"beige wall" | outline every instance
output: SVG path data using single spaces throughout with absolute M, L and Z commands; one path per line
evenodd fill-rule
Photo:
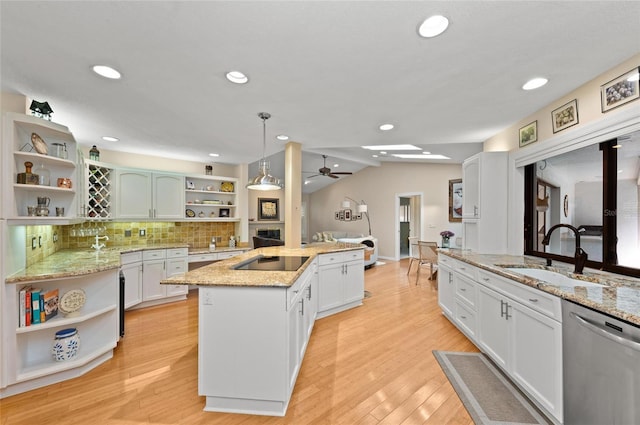
M 316 232 L 330 230 L 354 232 L 368 234 L 366 219 L 353 222 L 336 221 L 333 214 L 340 209 L 345 196 L 358 200 L 364 200 L 368 206 L 371 223 L 372 235 L 378 238 L 379 257 L 394 258 L 397 235 L 395 231 L 396 195 L 406 193 L 422 193 L 422 231 L 420 236 L 422 240 L 440 241 L 439 233 L 443 230 L 451 230 L 459 237 L 462 233 L 461 223 L 448 223 L 448 180 L 461 178 L 462 173 L 460 164 L 386 163 L 379 167 L 368 167 L 350 177 L 344 178 L 325 188 L 309 195 L 310 236 Z
M 622 110 L 629 108 L 640 108 L 640 101 L 635 101 L 604 113 L 601 112 L 600 93 L 600 86 L 631 70 L 640 66 L 640 53 L 587 83 L 531 115 L 522 119 L 518 122 L 495 136 L 485 141 L 484 146 L 484 151 L 510 151 L 519 149 L 518 136 L 520 128 L 536 120 L 538 128 L 538 142 L 548 139 L 553 136 L 551 117 L 552 111 L 572 100 L 577 99 L 579 123 L 554 135 L 576 131 L 588 124 L 598 120 L 604 119 Z M 536 143 L 521 148 L 527 149 Z

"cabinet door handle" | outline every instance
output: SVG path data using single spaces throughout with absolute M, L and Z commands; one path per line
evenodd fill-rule
M 303 297 L 300 301 L 301 306 L 300 315 L 303 316 L 304 316 L 304 299 Z
M 506 305 L 505 312 L 505 316 L 506 320 L 509 320 L 510 316 L 511 317 L 513 316 L 509 314 L 509 308 L 513 307 L 511 306 L 506 302 L 505 303 L 505 307 Z
M 464 315 L 459 316 L 462 318 L 460 319 L 465 319 L 465 321 L 467 317 Z
M 152 217 L 152 213 L 151 209 L 149 209 L 148 214 L 149 217 Z
M 488 282 L 490 281 L 490 278 L 482 278 L 483 281 Z
M 505 305 L 504 301 L 500 300 L 501 304 L 501 310 L 500 308 L 501 317 L 504 317 L 504 305 Z
M 312 291 L 311 290 L 311 286 L 310 286 L 307 288 L 308 292 L 308 297 L 307 295 L 308 300 L 311 300 Z
M 538 302 L 538 299 L 533 298 L 529 298 L 529 301 L 534 303 Z
M 478 207 L 476 206 L 474 206 L 474 216 L 476 216 L 477 218 L 478 214 Z
M 460 288 L 461 291 L 464 292 L 466 291 L 466 288 Z

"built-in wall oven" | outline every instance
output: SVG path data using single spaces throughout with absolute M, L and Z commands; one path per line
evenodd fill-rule
M 564 425 L 597 425 L 633 425 L 640 424 L 640 327 L 581 306 L 567 300 L 563 300 L 563 341 Z

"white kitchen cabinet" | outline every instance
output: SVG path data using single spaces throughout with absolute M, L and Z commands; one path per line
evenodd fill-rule
M 143 282 L 142 277 L 143 272 L 142 259 L 142 252 L 129 253 L 121 254 L 121 271 L 124 275 L 125 281 L 124 308 L 128 309 L 142 302 L 142 286 Z
M 116 210 L 116 218 L 135 219 L 182 219 L 184 215 L 182 205 L 184 201 L 184 176 L 176 174 L 154 173 L 144 170 L 128 169 L 116 169 L 116 186 L 115 190 L 116 196 L 115 204 Z
M 503 254 L 507 252 L 507 227 L 508 187 L 508 152 L 482 152 L 464 161 L 463 166 L 463 248 L 485 254 Z
M 479 155 L 476 155 L 464 161 L 462 166 L 463 174 L 463 197 L 464 201 L 462 207 L 462 217 L 465 218 L 475 219 L 480 217 L 480 192 L 481 188 L 480 186 L 481 164 Z
M 186 187 L 184 200 L 185 204 L 181 212 L 182 216 L 190 221 L 239 221 L 239 216 L 237 210 L 237 191 L 238 179 L 234 178 L 217 176 L 194 176 L 190 175 L 185 177 L 185 183 Z
M 205 396 L 205 411 L 229 412 L 284 416 L 299 372 L 309 338 L 304 326 L 312 326 L 313 289 L 310 293 L 307 289 L 313 282 L 313 268 L 310 264 L 291 287 L 255 287 L 199 286 L 199 333 L 198 352 L 199 394 Z
M 118 269 L 111 269 L 106 271 L 73 277 L 6 284 L 2 285 L 8 300 L 15 302 L 5 302 L 2 312 L 4 349 L 0 387 L 0 398 L 70 379 L 83 374 L 111 358 L 119 337 L 118 322 Z M 73 289 L 82 289 L 86 295 L 86 302 L 75 316 L 66 316 L 61 312 L 46 322 L 19 328 L 19 291 L 26 286 L 48 290 L 58 289 L 60 296 Z M 77 328 L 81 341 L 77 356 L 67 361 L 55 361 L 51 354 L 52 341 L 56 332 L 68 328 Z
M 55 225 L 71 223 L 78 215 L 77 189 L 80 185 L 78 179 L 77 165 L 79 158 L 74 137 L 67 127 L 37 117 L 14 113 L 6 113 L 4 117 L 2 152 L 2 195 L 2 209 L 0 215 L 8 220 L 8 224 L 28 224 L 35 225 L 50 224 Z M 33 163 L 31 172 L 38 175 L 41 165 L 50 173 L 49 182 L 40 182 L 43 184 L 31 184 L 17 183 L 17 175 L 26 171 L 26 162 Z M 28 216 L 27 206 L 37 206 L 37 197 L 46 197 L 50 199 L 48 215 Z M 54 144 L 67 146 L 67 158 L 59 158 L 54 155 Z M 71 180 L 71 187 L 59 187 L 57 182 L 60 177 Z M 44 141 L 44 145 L 40 143 L 32 144 L 31 139 L 34 132 Z M 64 216 L 56 216 L 56 207 L 62 207 L 66 210 Z
M 184 299 L 188 293 L 189 285 L 163 285 L 159 282 L 168 277 L 187 272 L 188 258 L 188 248 L 176 248 L 174 249 L 165 249 L 147 250 L 143 251 L 142 297 L 142 303 L 135 307 L 138 308 Z
M 548 412 L 562 422 L 563 417 L 562 396 L 562 331 L 560 299 L 544 292 L 513 282 L 484 270 L 480 272 L 478 314 L 480 321 L 477 343 L 494 361 L 508 373 L 511 378 Z
M 509 308 L 504 296 L 486 287 L 481 285 L 478 292 L 478 308 L 480 320 L 478 322 L 478 343 L 480 347 L 485 353 L 491 357 L 494 362 L 504 369 L 508 371 L 509 361 L 509 344 L 508 335 L 509 325 L 513 322 L 509 322 L 509 317 L 512 313 Z
M 439 257 L 439 303 L 445 315 L 507 374 L 538 406 L 561 423 L 563 419 L 562 366 L 562 319 L 560 298 L 448 256 L 443 252 Z
M 451 258 L 447 256 L 439 255 L 438 290 L 439 304 L 446 316 L 460 328 L 469 338 L 473 339 L 476 332 L 476 310 L 477 300 L 476 277 L 475 268 L 465 263 Z
M 160 285 L 160 281 L 166 277 L 165 268 L 165 249 L 159 249 L 157 250 L 143 251 L 143 283 L 142 287 L 143 301 L 150 301 L 163 298 L 166 296 L 165 286 Z
M 360 305 L 364 296 L 364 250 L 349 251 L 318 255 L 318 318 L 322 317 Z
M 453 278 L 453 271 L 447 263 L 448 258 L 443 260 L 443 256 L 439 256 L 438 271 L 438 302 L 443 312 L 450 320 L 454 321 L 454 300 L 455 288 Z
M 184 253 L 185 250 L 167 250 L 166 269 L 166 278 L 186 273 L 188 270 L 188 257 Z M 166 297 L 173 297 L 187 294 L 189 289 L 189 285 L 161 285 L 165 287 L 165 293 Z

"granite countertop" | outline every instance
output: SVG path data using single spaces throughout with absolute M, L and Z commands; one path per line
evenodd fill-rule
M 573 274 L 574 265 L 553 261 L 552 267 L 547 267 L 545 259 L 529 256 L 498 255 L 480 254 L 454 249 L 440 249 L 439 253 L 463 261 L 480 268 L 526 285 L 575 302 L 598 311 L 640 326 L 640 279 L 602 271 L 593 269 L 585 268 L 582 275 Z M 554 271 L 575 279 L 598 283 L 604 286 L 579 286 L 573 287 L 556 285 L 522 275 L 504 268 L 506 267 L 523 267 L 544 269 Z
M 363 249 L 365 245 L 352 243 L 313 243 L 300 248 L 287 248 L 280 246 L 259 248 L 191 271 L 185 274 L 172 277 L 161 281 L 161 283 L 175 285 L 179 284 L 186 285 L 215 286 L 254 286 L 287 287 L 291 286 L 311 263 L 316 255 L 327 253 Z M 267 271 L 245 270 L 234 270 L 232 266 L 262 254 L 266 256 L 307 256 L 311 257 L 296 271 Z
M 11 275 L 5 279 L 5 283 L 15 283 L 63 278 L 86 275 L 120 267 L 120 255 L 123 254 L 148 250 L 163 249 L 188 248 L 188 244 L 176 243 L 133 247 L 107 247 L 98 252 L 93 249 L 66 249 L 58 251 L 39 262 Z M 220 247 L 211 252 L 208 248 L 189 248 L 189 254 L 213 253 L 230 251 L 249 250 L 245 247 L 234 248 Z
M 56 279 L 81 276 L 119 268 L 121 264 L 120 259 L 120 254 L 157 249 L 188 248 L 187 244 L 170 243 L 137 247 L 112 247 L 104 248 L 98 252 L 92 249 L 67 249 L 58 251 L 39 262 L 13 274 L 5 279 L 5 283 L 9 284 Z M 236 274 L 236 279 L 227 279 L 226 283 L 211 283 L 211 276 L 202 276 L 195 271 L 187 273 L 199 282 L 171 282 L 171 284 L 187 284 L 218 285 L 222 284 L 231 285 L 258 286 L 257 281 L 240 283 L 237 277 L 246 271 L 227 270 L 229 266 L 262 253 L 266 255 L 299 255 L 312 257 L 320 253 L 357 249 L 362 249 L 365 245 L 342 243 L 335 244 L 311 244 L 299 249 L 287 249 L 283 247 L 262 248 L 241 254 L 230 259 L 224 260 L 202 268 L 207 269 L 214 266 L 220 266 L 230 274 Z M 261 272 L 251 271 L 252 277 L 262 279 L 264 286 L 290 286 L 304 269 L 306 264 L 296 272 Z M 246 247 L 219 247 L 212 251 L 207 248 L 190 248 L 189 254 L 217 253 L 231 251 L 246 251 L 250 249 Z

